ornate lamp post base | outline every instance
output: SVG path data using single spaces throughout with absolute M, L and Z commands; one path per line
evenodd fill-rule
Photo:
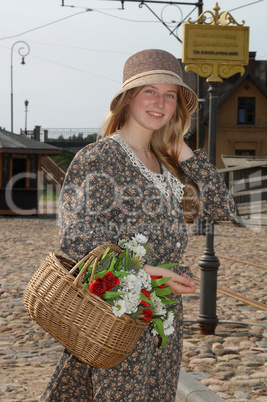
M 206 226 L 207 231 L 206 236 L 206 248 L 198 263 L 200 267 L 201 273 L 200 302 L 200 310 L 197 321 L 200 327 L 200 333 L 205 335 L 214 334 L 218 322 L 218 318 L 216 314 L 217 276 L 217 272 L 220 265 L 219 260 L 215 254 L 214 249 L 214 225 L 210 223 L 207 223 Z

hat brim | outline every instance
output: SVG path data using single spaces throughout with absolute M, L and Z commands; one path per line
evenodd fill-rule
M 110 107 L 111 112 L 115 108 L 119 100 L 121 95 L 128 90 L 134 88 L 140 87 L 146 85 L 163 83 L 174 84 L 180 86 L 182 90 L 185 100 L 189 114 L 191 114 L 196 110 L 198 102 L 198 98 L 195 92 L 191 88 L 186 85 L 180 77 L 169 74 L 162 73 L 154 74 L 148 75 L 144 77 L 139 77 L 135 79 L 131 80 L 131 82 L 126 83 L 114 97 L 111 102 Z

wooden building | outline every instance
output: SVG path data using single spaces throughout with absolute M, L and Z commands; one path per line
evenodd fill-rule
M 22 215 L 29 214 L 38 214 L 39 210 L 39 200 L 42 193 L 41 182 L 41 165 L 42 157 L 59 154 L 62 152 L 61 149 L 45 143 L 26 138 L 25 136 L 17 135 L 0 128 L 0 215 L 18 214 Z
M 217 168 L 225 168 L 221 155 L 226 155 L 255 157 L 257 158 L 267 156 L 267 88 L 266 84 L 267 72 L 267 61 L 255 61 L 256 52 L 250 52 L 250 64 L 246 67 L 246 71 L 242 77 L 239 73 L 223 81 L 220 85 L 219 91 L 218 112 L 217 139 L 217 149 L 216 164 Z M 199 104 L 200 111 L 194 113 L 190 130 L 186 136 L 187 140 L 194 149 L 200 143 L 208 150 L 209 99 L 208 86 L 205 78 L 201 78 L 203 102 Z M 195 91 L 197 87 L 197 78 L 195 73 L 184 73 L 184 79 Z M 196 118 L 198 112 L 200 121 Z M 198 136 L 202 137 L 200 142 Z

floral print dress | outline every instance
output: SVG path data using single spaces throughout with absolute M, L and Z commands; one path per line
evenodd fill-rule
M 60 238 L 61 248 L 71 257 L 76 260 L 80 258 L 98 245 L 106 243 L 117 243 L 119 239 L 130 239 L 133 235 L 140 233 L 146 236 L 152 249 L 151 257 L 147 264 L 156 265 L 167 263 L 179 262 L 187 244 L 187 236 L 182 207 L 183 184 L 169 173 L 165 167 L 161 165 L 161 174 L 157 174 L 147 169 L 119 134 L 115 134 L 87 146 L 77 153 L 67 173 L 60 197 L 59 214 Z M 108 369 L 93 368 L 81 362 L 65 350 L 40 401 L 92 401 L 105 402 L 118 401 L 122 402 L 137 401 L 147 402 L 152 401 L 174 402 L 176 393 L 182 354 L 182 296 L 175 296 L 179 302 L 174 322 L 175 332 L 169 336 L 165 347 L 161 350 L 158 336 L 153 336 L 150 326 L 145 330 L 131 355 L 115 367 Z M 237 220 L 234 202 L 221 178 L 214 167 L 209 163 L 204 150 L 196 150 L 193 157 L 179 164 L 184 172 L 197 183 L 201 194 L 200 217 L 214 221 L 223 220 Z M 188 267 L 179 265 L 172 269 L 179 274 L 184 273 L 191 275 Z

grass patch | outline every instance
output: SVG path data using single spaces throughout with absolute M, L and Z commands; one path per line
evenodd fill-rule
M 47 185 L 43 180 L 41 184 L 42 194 L 39 199 L 41 201 L 57 201 L 59 198 L 59 194 L 54 191 L 52 187 Z
M 64 150 L 63 149 L 62 154 L 53 156 L 50 156 L 50 157 L 62 170 L 66 172 L 71 162 L 75 155 L 75 154 L 69 151 Z
M 44 192 L 40 198 L 40 200 L 45 201 L 57 201 L 59 197 L 59 194 L 57 194 L 51 190 L 49 188 L 48 190 L 44 189 Z

